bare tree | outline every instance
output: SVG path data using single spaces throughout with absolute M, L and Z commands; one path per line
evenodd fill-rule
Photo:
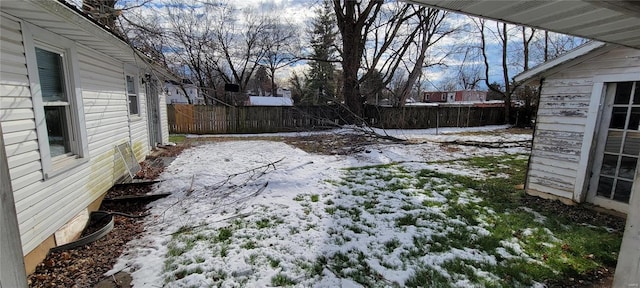
M 297 37 L 298 33 L 293 24 L 283 20 L 281 17 L 273 17 L 268 18 L 264 30 L 264 39 L 265 55 L 259 62 L 266 68 L 271 81 L 271 95 L 276 97 L 276 84 L 275 86 L 276 71 L 282 68 L 298 61 L 301 48 Z
M 367 33 L 370 29 L 383 4 L 383 0 L 333 0 L 337 23 L 338 28 L 341 34 L 342 44 L 341 50 L 343 75 L 343 92 L 346 105 L 357 118 L 361 118 L 363 114 L 363 107 L 364 99 L 360 94 L 358 75 L 362 58 L 365 48 Z
M 502 72 L 503 89 L 500 89 L 500 86 L 490 83 L 489 74 L 490 76 L 490 65 L 488 57 L 488 36 L 486 24 L 486 20 L 482 19 L 478 19 L 476 23 L 479 29 L 481 40 L 481 49 L 485 67 L 485 74 L 484 81 L 489 90 L 497 94 L 501 95 L 504 101 L 505 110 L 505 122 L 509 124 L 511 115 L 511 100 L 512 96 L 519 84 L 511 81 L 508 59 L 509 51 L 510 36 L 507 23 L 496 22 L 496 30 L 494 32 L 500 47 L 501 64 Z
M 357 116 L 363 103 L 370 95 L 360 95 L 359 84 L 367 82 L 369 87 L 379 87 L 383 89 L 390 83 L 399 78 L 395 75 L 399 70 L 406 71 L 406 78 L 402 81 L 396 83 L 398 89 L 389 89 L 396 92 L 397 104 L 402 105 L 412 92 L 417 80 L 422 74 L 424 68 L 441 62 L 442 58 L 436 58 L 428 59 L 428 49 L 455 30 L 445 26 L 446 12 L 411 4 L 401 3 L 382 3 L 378 1 L 371 1 L 365 4 L 361 1 L 333 1 L 343 42 L 342 59 L 344 74 L 344 95 L 348 106 Z M 383 80 L 382 85 L 371 85 L 370 81 L 373 76 Z M 380 95 L 380 90 L 368 89 L 364 92 Z M 362 76 L 358 77 L 358 72 L 362 70 Z
M 218 46 L 217 53 L 220 53 L 220 58 L 215 67 L 220 76 L 224 79 L 225 83 L 234 83 L 239 85 L 241 92 L 245 92 L 251 76 L 259 66 L 266 53 L 265 42 L 266 29 L 268 25 L 267 17 L 256 12 L 250 9 L 240 11 L 230 4 L 211 3 L 210 5 L 217 7 L 216 16 L 217 23 L 212 27 L 213 37 Z M 241 17 L 242 21 L 238 18 Z
M 405 68 L 409 74 L 401 89 L 398 91 L 399 105 L 403 106 L 410 95 L 415 85 L 417 80 L 422 74 L 424 68 L 442 63 L 447 54 L 436 59 L 427 60 L 427 53 L 428 49 L 445 37 L 455 31 L 455 29 L 444 24 L 447 14 L 446 12 L 431 8 L 425 9 L 420 8 L 414 16 L 416 21 L 415 25 L 418 27 L 417 32 L 412 36 L 415 54 L 413 53 L 415 58 L 411 59 L 408 65 L 404 57 L 397 59 L 403 62 Z M 392 71 L 394 74 L 396 71 Z
M 216 87 L 216 83 L 215 79 L 217 75 L 212 68 L 216 60 L 211 56 L 215 54 L 216 47 L 211 30 L 215 22 L 210 16 L 213 11 L 209 5 L 191 4 L 176 1 L 166 6 L 166 12 L 169 28 L 166 32 L 166 37 L 173 41 L 168 47 L 171 52 L 169 56 L 175 71 L 180 71 L 187 67 L 187 71 L 182 73 L 183 77 L 194 79 L 200 88 L 208 103 L 214 103 Z M 184 87 L 181 84 L 184 93 Z
M 531 55 L 534 63 L 547 62 L 545 61 L 551 60 L 568 51 L 584 43 L 588 40 L 583 38 L 546 31 L 541 32 L 543 33 L 537 33 L 531 44 L 532 48 Z

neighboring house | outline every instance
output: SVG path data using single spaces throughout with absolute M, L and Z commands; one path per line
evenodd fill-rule
M 448 96 L 448 92 L 438 91 L 426 91 L 428 92 L 423 92 L 423 101 L 421 102 L 447 102 Z
M 293 101 L 291 98 L 283 97 L 255 96 L 251 96 L 250 94 L 249 98 L 249 102 L 246 106 L 293 106 Z
M 537 82 L 542 86 L 526 188 L 528 193 L 562 199 L 569 202 L 588 202 L 628 213 L 624 235 L 615 274 L 613 287 L 640 287 L 640 179 L 638 166 L 640 151 L 640 89 L 640 2 L 632 0 L 608 1 L 556 1 L 516 0 L 506 1 L 484 0 L 468 1 L 417 0 L 413 2 L 491 19 L 505 21 L 606 42 L 611 44 L 591 42 L 565 55 L 516 76 L 515 81 Z
M 432 102 L 436 103 L 453 102 L 482 102 L 486 101 L 487 91 L 463 90 L 457 91 L 435 91 L 423 92 L 423 102 Z
M 154 68 L 125 42 L 74 7 L 59 1 L 3 1 L 0 5 L 0 116 L 1 145 L 0 162 L 2 238 L 0 243 L 2 256 L 1 286 L 13 287 L 10 277 L 20 278 L 20 271 L 7 273 L 6 267 L 18 267 L 23 264 L 5 259 L 8 244 L 21 253 L 28 273 L 32 272 L 51 247 L 69 242 L 79 235 L 87 221 L 89 211 L 98 209 L 102 199 L 110 187 L 128 174 L 115 146 L 124 143 L 130 144 L 137 161 L 142 161 L 156 144 L 169 142 L 165 98 L 161 93 L 165 70 Z M 19 229 L 5 226 L 15 220 Z
M 198 88 L 191 80 L 187 79 L 182 79 L 181 83 L 177 81 L 170 80 L 165 81 L 165 93 L 168 95 L 166 100 L 167 104 L 187 104 L 204 105 L 205 101 Z
M 290 90 L 286 88 L 277 88 L 276 94 L 278 97 L 282 97 L 291 99 L 292 98 L 292 94 Z
M 271 91 L 260 91 L 252 90 L 246 92 L 250 96 L 254 96 L 273 97 L 279 97 L 292 98 L 292 94 L 290 90 L 286 88 L 282 88 L 278 87 L 276 91 L 276 95 L 274 96 L 272 95 Z
M 248 95 L 249 100 L 245 104 L 248 106 L 293 106 L 293 100 L 291 96 L 291 91 L 285 88 L 278 88 L 276 91 L 276 97 L 270 96 L 270 93 L 265 96 Z
M 482 102 L 486 101 L 487 92 L 485 91 L 466 90 L 463 90 L 459 91 L 455 91 L 455 102 Z

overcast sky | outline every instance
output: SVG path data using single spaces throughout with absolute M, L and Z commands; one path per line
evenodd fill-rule
M 250 8 L 259 11 L 275 11 L 276 16 L 285 18 L 292 23 L 299 25 L 301 33 L 300 37 L 306 41 L 307 36 L 304 32 L 310 20 L 314 15 L 315 8 L 322 4 L 322 0 L 224 0 L 220 2 L 227 2 L 241 9 L 246 8 Z M 455 70 L 460 61 L 454 57 L 446 61 L 447 65 L 425 71 L 425 75 L 429 80 L 426 89 L 438 89 L 445 78 L 450 77 L 451 72 Z M 480 39 L 477 34 L 466 33 L 461 33 L 443 40 L 433 51 L 446 52 L 447 49 L 461 45 L 478 45 Z M 119 0 L 117 6 L 132 7 L 144 2 L 146 7 L 153 7 L 156 9 L 136 8 L 136 11 L 140 13 L 161 13 L 164 11 L 163 6 L 168 3 L 176 1 L 173 0 L 132 0 Z M 490 40 L 489 46 L 493 49 L 489 53 L 490 63 L 493 63 L 492 67 L 500 67 L 499 60 L 500 58 L 499 47 L 496 40 Z M 299 64 L 295 67 L 290 69 L 282 69 L 279 74 L 279 82 L 284 84 L 285 80 L 289 78 L 292 70 L 301 70 L 305 68 L 305 64 Z M 452 25 L 456 26 L 460 26 L 470 22 L 469 18 L 465 16 L 451 17 Z M 501 82 L 501 71 L 498 69 L 490 69 L 490 81 L 497 81 Z M 81 4 L 82 0 L 67 0 L 77 4 Z M 511 55 L 517 55 L 517 49 L 511 51 Z M 491 29 L 495 28 L 495 24 L 490 24 Z M 515 37 L 519 37 L 520 33 L 515 33 Z M 516 74 L 512 73 L 511 78 Z M 478 57 L 476 61 L 480 60 Z

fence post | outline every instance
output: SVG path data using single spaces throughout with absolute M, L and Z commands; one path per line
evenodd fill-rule
M 438 106 L 440 105 L 436 106 L 436 134 L 437 136 L 439 134 L 438 129 L 439 131 L 439 127 L 440 111 L 439 110 L 440 106 Z

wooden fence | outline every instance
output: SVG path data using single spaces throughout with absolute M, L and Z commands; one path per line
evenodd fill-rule
M 305 106 L 283 107 L 264 107 L 254 106 L 236 107 L 171 104 L 167 109 L 170 133 L 188 134 L 262 133 L 314 130 L 344 124 L 340 115 L 346 115 L 340 106 Z M 390 129 L 419 129 L 443 127 L 465 127 L 504 124 L 504 112 L 502 107 L 448 106 L 442 106 L 436 107 L 428 106 L 391 107 L 365 106 L 365 118 L 368 123 L 375 127 Z
M 338 108 L 333 106 L 283 107 L 255 106 L 236 107 L 172 104 L 167 109 L 170 133 L 213 134 L 240 133 L 256 133 L 300 131 L 333 127 L 341 123 L 339 119 Z
M 422 129 L 444 127 L 469 127 L 504 124 L 504 107 L 480 107 L 472 105 L 441 105 L 439 106 L 417 106 L 395 107 L 366 106 L 365 110 L 369 124 L 375 127 L 389 129 Z

